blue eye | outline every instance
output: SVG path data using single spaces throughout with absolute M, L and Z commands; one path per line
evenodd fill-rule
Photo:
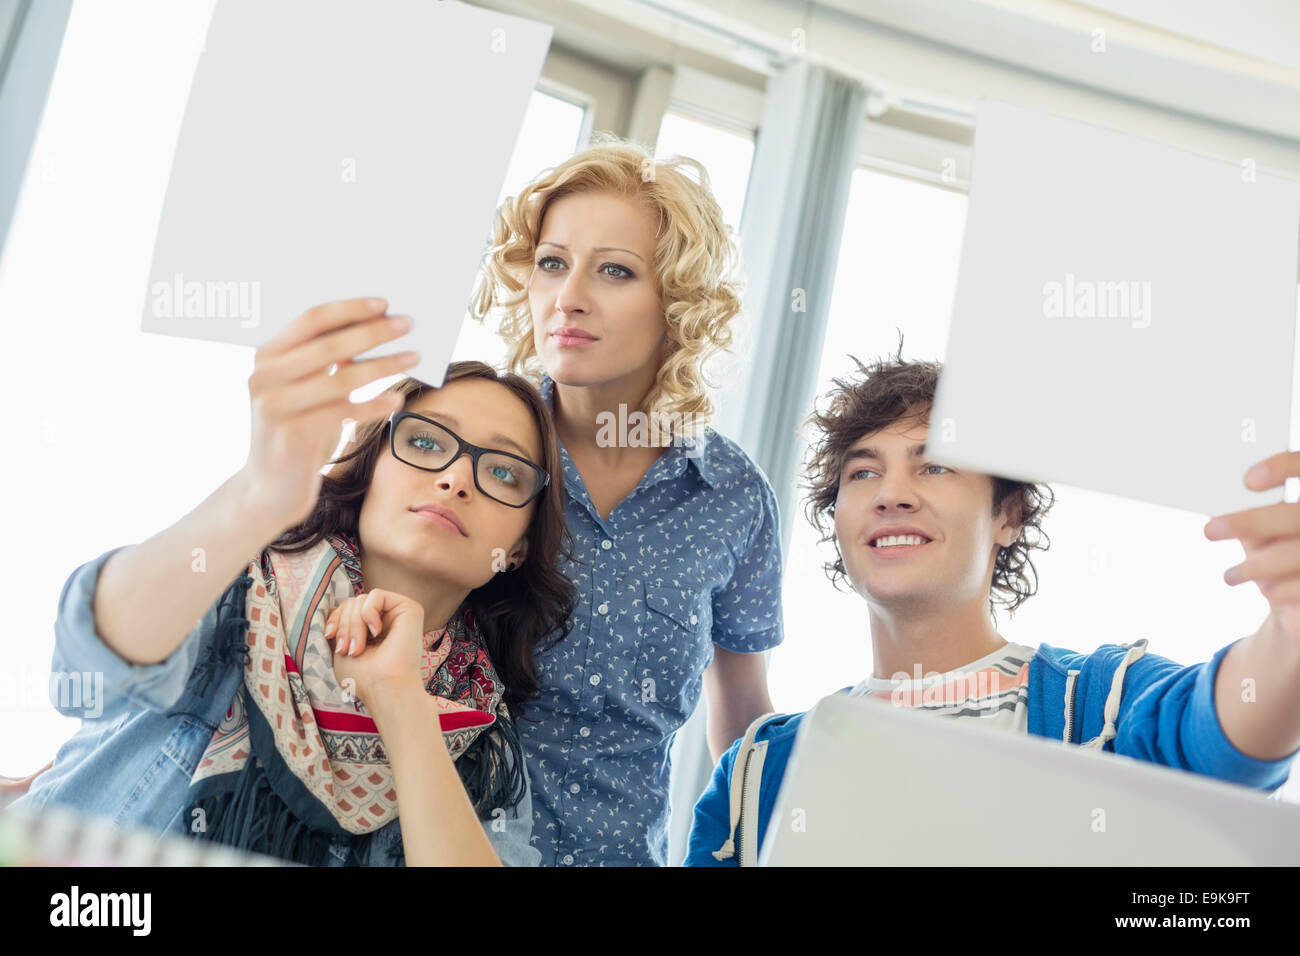
M 616 279 L 626 279 L 635 278 L 634 274 L 627 268 L 612 262 L 606 262 L 600 267 L 603 275 Z M 558 257 L 546 256 L 537 260 L 536 265 L 541 271 L 559 271 L 558 269 L 546 267 L 548 263 L 556 263 L 561 266 L 565 265 Z M 614 273 L 605 270 L 618 270 Z
M 407 444 L 419 451 L 423 451 L 427 452 L 441 450 L 441 447 L 434 437 L 428 434 L 418 434 L 410 436 Z
M 519 484 L 519 476 L 515 470 L 505 465 L 498 464 L 493 466 L 488 470 L 492 477 L 503 483 L 513 486 Z
M 851 481 L 858 480 L 859 476 L 866 474 L 875 474 L 874 470 L 870 469 L 860 469 L 851 473 L 847 479 Z M 945 472 L 951 472 L 951 470 L 945 466 L 937 465 L 927 465 L 924 470 L 928 472 L 932 469 L 938 468 Z

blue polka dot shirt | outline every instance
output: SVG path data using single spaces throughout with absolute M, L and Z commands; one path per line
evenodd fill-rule
M 782 642 L 780 537 L 776 501 L 766 476 L 738 446 L 706 426 L 692 444 L 671 445 L 653 464 L 633 491 L 602 520 L 563 442 L 560 447 L 565 479 L 566 517 L 578 561 L 563 560 L 562 569 L 577 586 L 578 602 L 567 638 L 539 658 L 542 699 L 529 702 L 519 729 L 531 779 L 534 815 L 533 845 L 542 853 L 542 866 L 667 865 L 669 750 L 673 735 L 693 711 L 701 695 L 703 670 L 712 662 L 714 644 L 731 651 L 755 654 Z M 540 389 L 549 407 L 554 408 L 554 381 L 545 375 Z

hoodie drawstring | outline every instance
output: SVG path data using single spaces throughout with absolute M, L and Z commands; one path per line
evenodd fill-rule
M 719 850 L 712 851 L 712 856 L 719 861 L 730 859 L 735 855 L 734 836 L 740 819 L 743 792 L 745 763 L 760 725 L 779 712 L 768 712 L 755 719 L 748 727 L 739 747 L 732 767 L 729 810 L 730 826 L 727 839 Z
M 1145 653 L 1149 641 L 1144 638 L 1127 645 L 1118 645 L 1129 649 L 1127 654 L 1114 673 L 1110 690 L 1104 706 L 1104 727 L 1099 735 L 1081 745 L 1083 749 L 1101 751 L 1107 742 L 1114 739 L 1117 733 L 1115 722 L 1118 716 L 1122 691 L 1122 684 L 1127 667 Z

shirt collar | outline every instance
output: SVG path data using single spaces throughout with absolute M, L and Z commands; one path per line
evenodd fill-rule
M 697 473 L 710 489 L 717 485 L 717 475 L 709 451 L 708 428 L 700 428 L 696 436 L 691 439 L 684 439 L 684 443 L 671 445 L 662 457 L 656 461 L 652 468 L 667 468 L 667 477 L 678 478 L 685 471 L 689 463 L 693 463 Z M 543 374 L 540 387 L 541 396 L 549 409 L 554 413 L 554 381 L 549 375 Z

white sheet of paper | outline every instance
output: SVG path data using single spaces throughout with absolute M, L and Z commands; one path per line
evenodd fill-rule
M 413 332 L 365 354 L 372 357 L 413 349 L 422 355 L 411 376 L 440 387 L 468 305 L 507 166 L 550 43 L 551 26 L 450 0 L 397 0 L 360 4 L 346 0 L 218 0 L 195 74 L 158 229 L 142 326 L 144 331 L 258 347 L 313 305 L 362 296 L 385 297 L 391 314 L 410 314 L 416 323 Z
M 1053 481 L 1207 514 L 1221 514 L 1283 500 L 1283 490 L 1249 491 L 1242 480 L 1250 465 L 1288 447 L 1297 305 L 1297 262 L 1300 239 L 1300 182 L 1257 172 L 1247 158 L 1240 165 L 997 101 L 979 101 L 969 204 L 947 351 L 929 427 L 929 441 L 941 462 L 1020 480 Z

